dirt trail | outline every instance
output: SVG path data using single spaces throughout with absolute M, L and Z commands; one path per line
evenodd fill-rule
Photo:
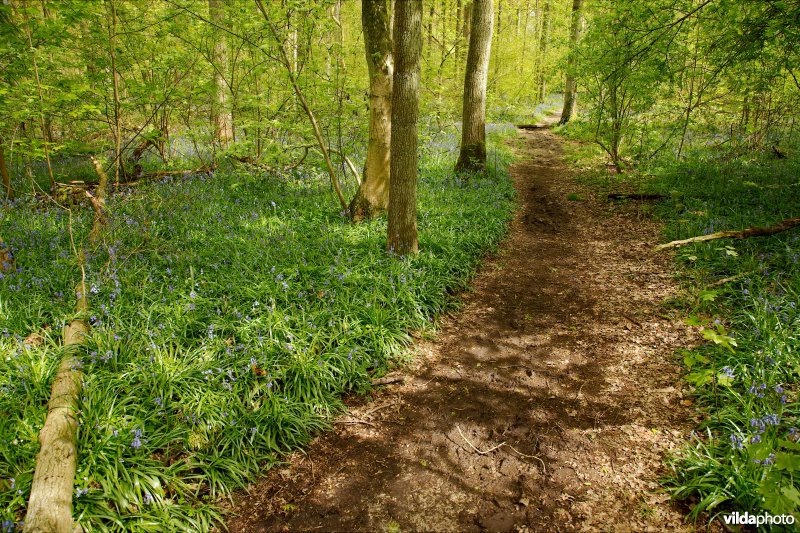
M 683 529 L 682 516 L 657 489 L 663 452 L 678 445 L 692 423 L 690 410 L 682 406 L 677 367 L 671 354 L 690 334 L 678 320 L 667 318 L 660 304 L 674 289 L 666 262 L 648 251 L 658 238 L 658 226 L 636 216 L 636 209 L 592 199 L 591 192 L 576 185 L 561 159 L 561 140 L 546 129 L 523 131 L 517 147 L 522 156 L 511 171 L 519 193 L 520 208 L 498 256 L 488 261 L 473 283 L 474 290 L 463 295 L 464 309 L 444 320 L 437 341 L 418 344 L 416 361 L 403 385 L 392 385 L 375 394 L 371 402 L 357 406 L 328 433 L 316 440 L 305 454 L 295 454 L 289 468 L 275 469 L 237 501 L 229 527 L 232 532 L 279 531 L 572 531 L 576 530 L 655 531 Z M 585 200 L 569 201 L 572 192 Z

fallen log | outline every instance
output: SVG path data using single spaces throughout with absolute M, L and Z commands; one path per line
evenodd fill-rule
M 615 193 L 611 193 L 606 196 L 610 199 L 615 200 L 662 200 L 667 198 L 667 196 L 660 194 L 637 194 Z
M 402 376 L 388 376 L 374 379 L 370 382 L 372 386 L 379 386 L 392 384 L 397 383 L 405 383 L 405 377 L 401 375 Z
M 771 226 L 765 227 L 752 227 L 739 231 L 733 231 L 729 230 L 685 239 L 672 241 L 655 247 L 653 251 L 661 251 L 667 249 L 674 248 L 697 242 L 702 242 L 726 238 L 745 239 L 745 238 L 761 236 L 769 236 L 800 226 L 800 218 L 789 218 Z
M 167 170 L 155 171 L 142 174 L 141 177 L 150 177 L 154 178 L 190 174 L 207 173 L 211 172 L 213 168 L 204 165 L 194 169 L 176 170 Z M 129 183 L 122 183 L 125 185 L 129 185 Z
M 46 421 L 39 435 L 40 444 L 25 521 L 25 532 L 30 533 L 73 533 L 72 508 L 73 490 L 77 464 L 77 400 L 80 394 L 82 374 L 79 369 L 80 364 L 76 355 L 90 329 L 88 323 L 81 318 L 76 318 L 64 327 L 63 334 L 64 355 L 52 385 Z M 77 298 L 76 311 L 83 314 L 88 308 L 85 285 L 81 282 L 76 289 Z
M 530 130 L 548 129 L 550 126 L 546 124 L 540 124 L 542 123 L 538 124 L 520 124 L 516 126 L 519 129 L 531 131 Z

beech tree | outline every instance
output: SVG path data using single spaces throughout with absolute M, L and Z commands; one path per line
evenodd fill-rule
M 473 0 L 471 11 L 471 24 L 464 85 L 463 108 L 462 116 L 463 120 L 460 154 L 456 166 L 456 171 L 473 170 L 484 170 L 486 163 L 485 121 L 487 81 L 494 14 L 493 13 L 493 0 Z
M 380 212 L 385 210 L 388 204 L 390 173 L 390 154 L 393 66 L 391 28 L 388 4 L 388 0 L 362 0 L 362 23 L 365 45 L 366 60 L 369 74 L 369 106 L 370 110 L 368 144 L 362 182 L 350 205 L 351 215 L 354 221 L 368 219 Z
M 422 42 L 422 0 L 395 1 L 394 30 L 394 50 L 395 68 L 393 76 L 391 123 L 391 139 L 390 190 L 388 208 L 388 222 L 387 247 L 390 252 L 401 256 L 418 253 L 416 210 L 416 195 L 418 152 L 418 138 L 417 125 L 419 109 L 420 69 Z

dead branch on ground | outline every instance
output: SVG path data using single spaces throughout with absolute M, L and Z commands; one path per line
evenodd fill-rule
M 728 230 L 700 236 L 679 240 L 672 241 L 655 247 L 653 251 L 661 251 L 667 249 L 679 247 L 696 242 L 702 242 L 726 238 L 744 239 L 750 237 L 769 236 L 800 226 L 800 218 L 789 218 L 771 226 L 765 227 L 752 227 L 739 231 Z

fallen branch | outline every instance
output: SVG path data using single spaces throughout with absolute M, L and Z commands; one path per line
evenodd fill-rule
M 800 218 L 788 218 L 774 225 L 766 227 L 752 227 L 739 231 L 722 231 L 706 235 L 699 236 L 681 240 L 677 240 L 656 246 L 653 251 L 661 251 L 667 249 L 674 248 L 697 242 L 702 242 L 726 238 L 730 238 L 743 239 L 751 237 L 764 236 L 769 236 L 800 226 Z
M 667 196 L 659 194 L 636 194 L 616 193 L 612 193 L 607 195 L 608 198 L 614 200 L 657 200 L 662 200 L 667 198 Z
M 170 176 L 203 173 L 208 173 L 214 170 L 212 167 L 204 165 L 194 169 L 174 170 L 167 170 L 155 171 L 141 174 L 141 177 L 146 178 L 154 178 Z M 122 185 L 130 185 L 137 182 L 123 182 Z
M 25 532 L 73 533 L 72 509 L 73 489 L 77 463 L 77 401 L 81 387 L 80 363 L 76 356 L 79 346 L 83 344 L 89 331 L 89 325 L 84 319 L 76 318 L 63 329 L 63 342 L 65 353 L 52 385 L 46 421 L 39 435 L 40 444 L 25 521 Z M 84 313 L 88 307 L 85 284 L 82 280 L 76 288 L 77 302 L 76 309 L 77 313 Z
M 730 282 L 736 281 L 745 277 L 751 274 L 751 272 L 744 272 L 733 276 L 722 278 L 707 285 L 710 288 L 721 286 L 726 284 Z
M 368 425 L 372 427 L 376 427 L 378 426 L 374 423 L 366 420 L 356 419 L 346 419 L 342 420 L 339 420 L 334 423 L 339 424 L 359 424 Z
M 371 385 L 374 386 L 386 385 L 396 383 L 402 383 L 406 380 L 404 376 L 394 376 L 390 377 L 386 377 L 373 379 L 371 382 Z

